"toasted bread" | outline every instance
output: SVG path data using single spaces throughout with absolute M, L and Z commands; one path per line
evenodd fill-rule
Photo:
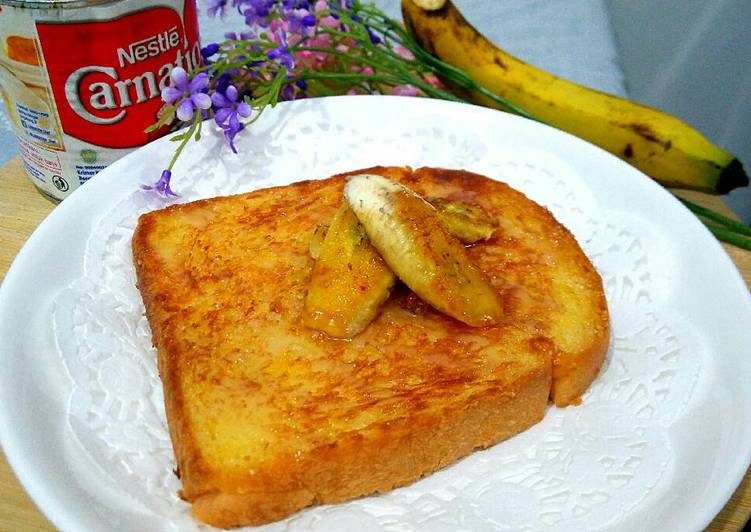
M 345 175 L 171 207 L 142 216 L 132 240 L 136 272 L 157 351 L 169 426 L 184 497 L 192 503 L 192 513 L 201 521 L 223 527 L 260 524 L 280 519 L 310 504 L 337 502 L 407 484 L 478 448 L 489 446 L 527 428 L 542 419 L 549 396 L 559 405 L 575 401 L 593 379 L 603 361 L 608 339 L 608 316 L 600 279 L 572 236 L 547 211 L 504 184 L 462 171 L 378 167 L 364 170 L 394 179 L 426 196 L 453 199 L 479 205 L 498 219 L 500 229 L 487 241 L 467 249 L 498 291 L 504 304 L 504 321 L 493 326 L 471 327 L 438 312 L 404 287 L 397 287 L 376 318 L 353 340 L 338 340 L 303 326 L 301 315 L 314 261 L 308 253 L 310 240 L 318 225 L 329 222 L 341 203 Z

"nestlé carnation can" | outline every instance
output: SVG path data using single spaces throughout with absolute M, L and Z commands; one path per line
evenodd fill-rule
M 26 1 L 0 0 L 0 85 L 9 116 L 16 129 L 20 153 L 30 179 L 42 193 L 55 200 L 62 200 L 101 170 L 130 151 L 165 133 L 166 128 L 147 134 L 143 131 L 155 121 L 162 104 L 160 94 L 174 65 L 189 69 L 201 61 L 195 0 L 86 0 Z

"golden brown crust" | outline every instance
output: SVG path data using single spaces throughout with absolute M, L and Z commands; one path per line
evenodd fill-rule
M 238 494 L 216 493 L 205 495 L 193 501 L 192 512 L 195 517 L 210 525 L 227 528 L 238 524 L 257 525 L 280 519 L 308 505 L 336 503 L 377 492 L 382 493 L 414 481 L 453 462 L 476 449 L 485 448 L 525 430 L 542 419 L 547 403 L 550 384 L 550 371 L 541 366 L 538 371 L 531 374 L 515 389 L 492 389 L 460 411 L 445 412 L 440 415 L 421 415 L 401 419 L 365 433 L 350 433 L 335 442 L 317 450 L 314 456 L 302 463 L 282 460 L 283 466 L 275 469 L 275 478 L 259 492 Z
M 494 327 L 472 328 L 439 313 L 404 289 L 396 290 L 377 319 L 350 342 L 336 341 L 299 323 L 312 264 L 307 245 L 316 225 L 329 220 L 339 205 L 346 175 L 175 206 L 142 216 L 132 240 L 136 272 L 158 355 L 169 427 L 183 488 L 181 495 L 193 503 L 193 513 L 203 521 L 225 527 L 269 522 L 315 502 L 335 502 L 402 485 L 449 463 L 477 447 L 492 445 L 541 419 L 549 393 L 558 406 L 575 402 L 599 371 L 608 343 L 608 318 L 601 280 L 569 232 L 544 209 L 504 184 L 462 171 L 378 167 L 349 173 L 377 173 L 401 182 L 422 194 L 478 204 L 498 219 L 501 229 L 490 240 L 467 250 L 502 296 L 506 321 Z
M 590 347 L 578 352 L 566 352 L 559 349 L 553 359 L 553 378 L 550 396 L 555 405 L 561 407 L 580 404 L 581 397 L 600 372 L 608 351 L 610 335 L 609 320 L 606 303 L 603 295 L 602 306 L 599 323 L 592 324 L 597 333 Z

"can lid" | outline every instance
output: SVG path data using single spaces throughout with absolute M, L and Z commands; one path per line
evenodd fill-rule
M 53 9 L 72 8 L 83 7 L 111 3 L 118 0 L 0 0 L 0 5 L 4 5 L 23 8 L 34 9 Z

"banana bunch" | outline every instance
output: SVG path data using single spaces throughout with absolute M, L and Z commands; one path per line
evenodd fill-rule
M 669 114 L 622 98 L 597 91 L 560 78 L 524 62 L 498 48 L 470 25 L 449 0 L 402 0 L 402 13 L 407 28 L 423 48 L 444 62 L 462 70 L 481 86 L 526 111 L 543 122 L 573 134 L 603 148 L 631 164 L 665 186 L 700 190 L 705 192 L 723 194 L 737 187 L 748 185 L 749 179 L 737 157 L 713 144 L 689 125 Z M 502 105 L 477 92 L 471 92 L 466 96 L 475 103 L 506 110 Z

